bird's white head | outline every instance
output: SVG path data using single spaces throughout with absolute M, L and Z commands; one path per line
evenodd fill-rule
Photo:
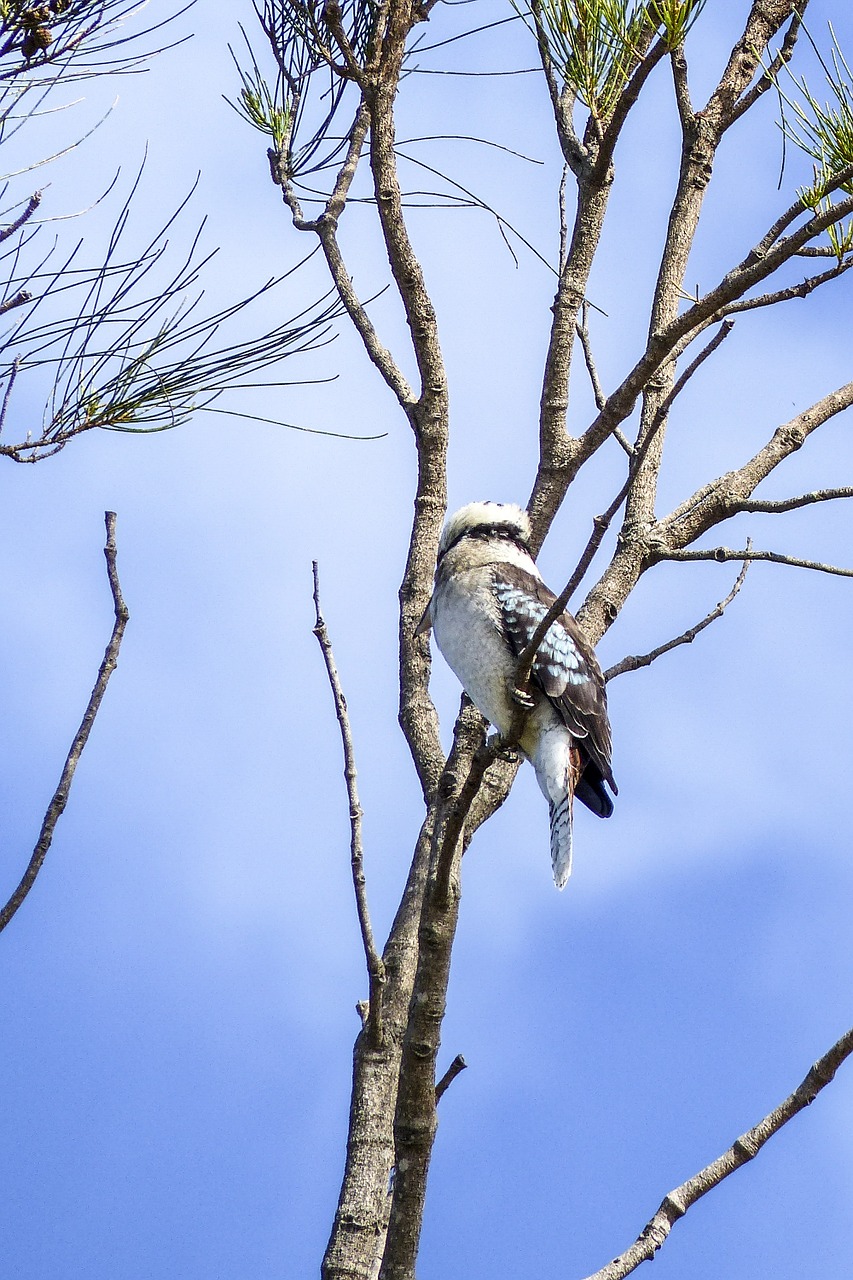
M 525 510 L 516 505 L 485 501 L 469 503 L 449 517 L 444 527 L 439 544 L 439 560 L 464 537 L 471 537 L 481 539 L 504 538 L 519 544 L 528 551 L 531 532 L 529 516 Z

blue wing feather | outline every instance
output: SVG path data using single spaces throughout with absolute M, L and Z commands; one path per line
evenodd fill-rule
M 564 612 L 551 624 L 540 645 L 532 670 L 533 681 L 558 710 L 585 757 L 586 766 L 575 791 L 579 799 L 601 816 L 609 816 L 613 805 L 602 784 L 605 779 L 615 794 L 617 790 L 611 770 L 611 737 L 604 680 L 592 647 L 571 614 Z M 516 655 L 520 656 L 556 598 L 541 580 L 514 564 L 502 563 L 495 566 L 493 584 L 506 636 Z

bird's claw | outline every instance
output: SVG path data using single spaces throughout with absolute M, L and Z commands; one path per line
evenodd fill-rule
M 528 711 L 532 711 L 535 705 L 534 700 L 531 694 L 525 690 L 520 689 L 512 684 L 510 684 L 510 697 L 517 705 Z

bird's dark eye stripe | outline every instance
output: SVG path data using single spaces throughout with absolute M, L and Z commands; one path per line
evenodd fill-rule
M 528 544 L 517 524 L 504 522 L 497 522 L 492 524 L 482 524 L 469 528 L 464 529 L 456 536 L 440 554 L 439 560 L 456 546 L 459 542 L 468 537 L 480 540 L 489 540 L 493 538 L 502 538 L 515 543 L 527 552 Z

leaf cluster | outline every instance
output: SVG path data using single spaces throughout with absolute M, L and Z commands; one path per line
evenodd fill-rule
M 818 56 L 830 94 L 829 100 L 821 102 L 810 89 L 805 77 L 791 77 L 802 100 L 793 99 L 778 87 L 780 95 L 793 114 L 793 120 L 785 119 L 783 126 L 786 136 L 815 162 L 813 184 L 800 192 L 804 206 L 817 210 L 823 202 L 830 184 L 853 163 L 853 75 L 830 23 L 829 29 L 832 44 L 829 64 L 818 51 Z M 841 183 L 841 189 L 848 193 L 853 192 L 853 183 Z
M 277 66 L 277 79 L 271 86 L 262 76 L 252 53 L 250 69 L 240 70 L 241 90 L 238 102 L 231 104 L 243 118 L 269 136 L 280 160 L 290 177 L 316 172 L 332 162 L 345 148 L 349 129 L 343 131 L 344 136 L 332 137 L 331 130 L 345 96 L 355 66 L 363 65 L 367 59 L 379 12 L 377 0 L 323 0 L 268 0 L 257 13 Z M 318 93 L 312 93 L 319 76 Z
M 283 91 L 283 81 L 279 75 L 272 88 L 264 78 L 252 53 L 250 69 L 241 68 L 235 57 L 235 62 L 241 83 L 240 91 L 235 102 L 226 96 L 225 101 L 252 127 L 268 137 L 277 152 L 286 152 L 291 134 L 293 119 L 293 99 Z
M 549 55 L 565 84 L 599 121 L 609 120 L 642 54 L 643 36 L 650 32 L 659 32 L 667 47 L 672 49 L 681 44 L 704 5 L 705 0 L 534 0 L 532 8 L 521 16 L 534 17 L 547 42 Z

